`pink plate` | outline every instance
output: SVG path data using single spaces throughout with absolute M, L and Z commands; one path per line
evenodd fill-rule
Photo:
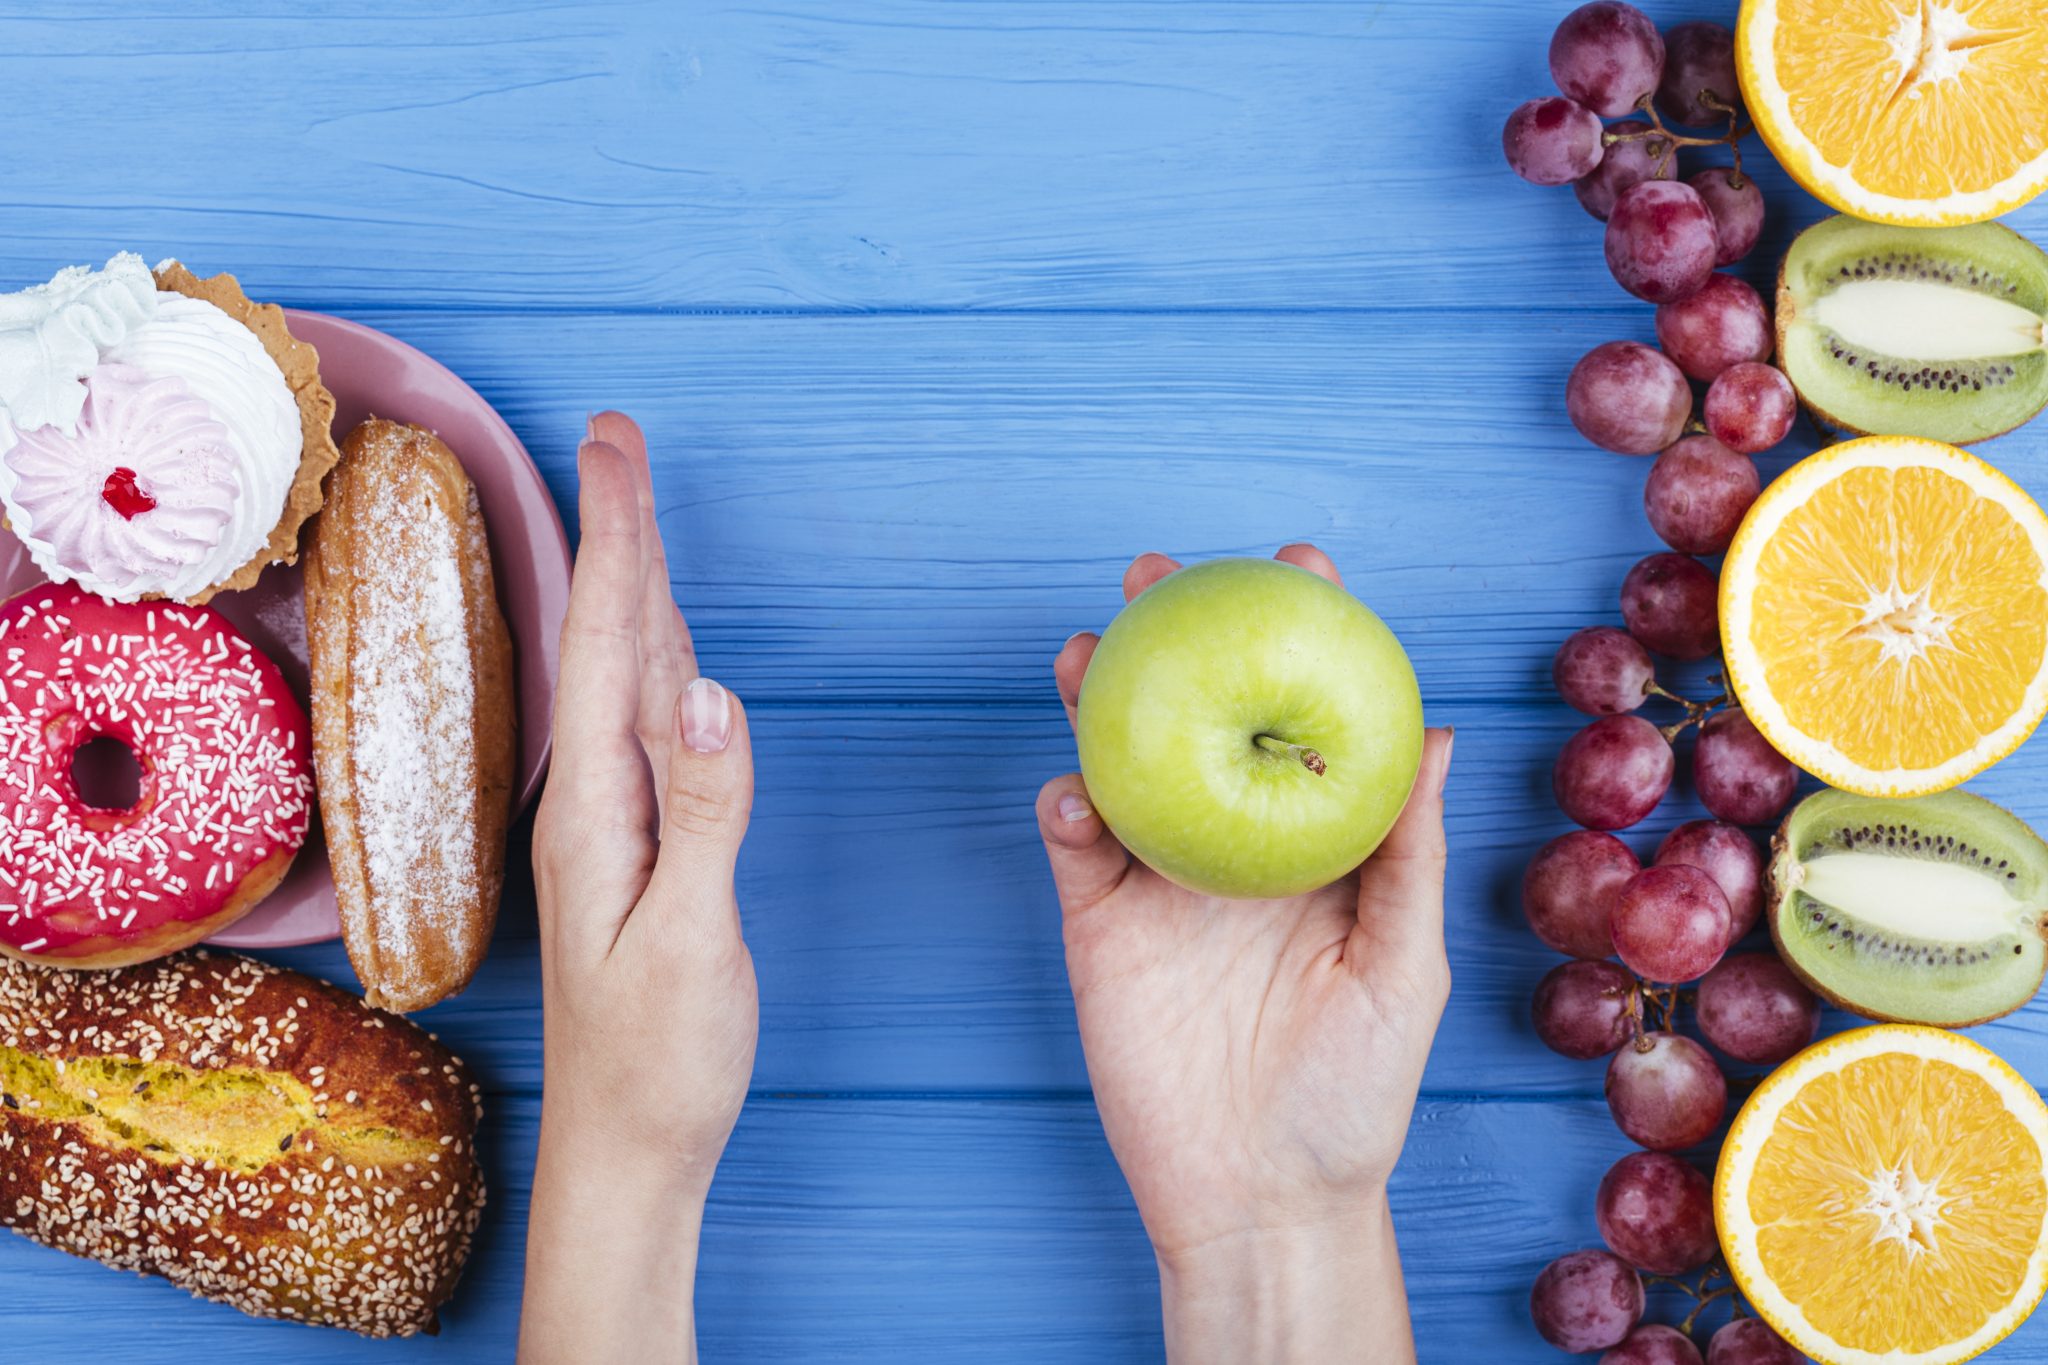
M 486 401 L 446 367 L 405 343 L 363 325 L 322 314 L 287 310 L 291 331 L 319 352 L 321 378 L 337 399 L 336 440 L 371 414 L 434 429 L 456 454 L 476 487 L 486 520 L 498 593 L 514 642 L 520 735 L 518 806 L 522 811 L 536 793 L 549 757 L 553 696 L 559 658 L 559 633 L 569 595 L 570 559 L 564 527 L 545 483 L 518 438 Z M 341 934 L 332 879 L 317 824 L 284 882 L 262 905 L 209 942 L 235 948 L 289 947 L 335 939 Z M 278 663 L 303 698 L 308 690 L 308 668 L 300 569 L 277 565 L 247 591 L 219 595 L 211 603 Z M 0 598 L 10 597 L 43 579 L 18 541 L 0 527 Z

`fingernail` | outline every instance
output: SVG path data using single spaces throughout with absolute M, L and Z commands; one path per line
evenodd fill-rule
M 1088 632 L 1086 631 L 1077 631 L 1066 638 L 1062 645 L 1060 652 L 1064 653 L 1066 649 Z
M 1448 774 L 1455 742 L 1455 728 L 1449 726 L 1437 781 L 1437 794 L 1441 796 L 1447 784 Z
M 682 735 L 685 746 L 695 752 L 709 754 L 721 752 L 728 746 L 731 730 L 730 694 L 721 685 L 706 677 L 699 677 L 689 684 L 680 701 Z
M 1069 793 L 1062 796 L 1057 803 L 1057 810 L 1062 820 L 1068 823 L 1078 823 L 1089 819 L 1094 812 L 1086 798 L 1077 793 Z

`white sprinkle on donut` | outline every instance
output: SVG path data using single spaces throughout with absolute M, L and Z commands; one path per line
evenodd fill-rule
M 8 641 L 6 674 L 14 685 L 0 688 L 0 935 L 23 952 L 82 956 L 174 921 L 202 920 L 218 912 L 253 868 L 303 843 L 309 822 L 312 788 L 306 715 L 277 667 L 212 609 L 109 603 L 66 586 L 36 589 L 0 606 L 0 638 Z M 132 750 L 142 770 L 140 800 L 126 811 L 86 805 L 72 776 L 77 750 L 100 737 L 114 739 Z M 172 877 L 173 860 L 188 870 Z

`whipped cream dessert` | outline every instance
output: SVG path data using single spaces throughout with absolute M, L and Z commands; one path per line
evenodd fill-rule
M 0 298 L 0 499 L 12 530 L 47 576 L 119 602 L 159 596 L 181 601 L 203 592 L 256 558 L 279 522 L 299 466 L 303 441 L 298 404 L 283 374 L 253 331 L 212 303 L 159 289 L 140 257 L 123 252 L 100 270 L 70 267 L 46 284 Z

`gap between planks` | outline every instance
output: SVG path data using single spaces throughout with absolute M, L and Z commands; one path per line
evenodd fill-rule
M 829 305 L 757 306 L 739 304 L 590 306 L 582 304 L 492 304 L 449 302 L 414 302 L 398 299 L 324 300 L 317 298 L 286 298 L 273 294 L 268 300 L 289 307 L 348 316 L 349 311 L 370 315 L 475 317 L 597 318 L 830 319 L 990 319 L 1123 318 L 1144 319 L 1217 318 L 1221 319 L 1395 317 L 1439 315 L 1577 317 L 1609 317 L 1642 320 L 1643 307 L 1626 301 L 1594 306 L 1542 303 L 1511 306 L 1468 304 L 1055 306 L 938 307 Z

